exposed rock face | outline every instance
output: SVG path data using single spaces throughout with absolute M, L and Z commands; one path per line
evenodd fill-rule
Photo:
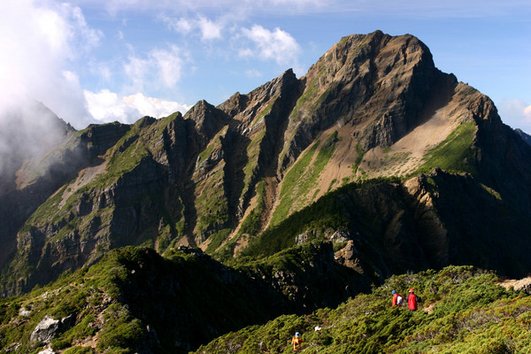
M 257 269 L 259 277 L 288 299 L 293 310 L 306 311 L 311 308 L 327 307 L 334 306 L 344 299 L 367 289 L 369 285 L 369 279 L 336 262 L 334 258 L 332 243 L 323 243 L 302 252 L 293 252 L 283 256 L 287 259 L 282 266 L 258 266 Z
M 297 107 L 292 113 L 288 129 L 291 138 L 284 141 L 284 155 L 281 166 L 285 167 L 297 157 L 298 153 L 311 143 L 320 132 L 334 124 L 347 124 L 353 126 L 353 134 L 360 137 L 358 142 L 365 151 L 376 146 L 390 146 L 414 127 L 424 118 L 423 114 L 435 97 L 441 94 L 440 90 L 446 90 L 448 84 L 453 85 L 458 84 L 453 76 L 443 74 L 435 68 L 428 48 L 416 38 L 411 36 L 391 37 L 378 31 L 366 36 L 362 35 L 345 37 L 328 51 L 318 62 L 311 67 L 305 78 L 305 89 L 303 96 L 310 102 Z
M 30 340 L 36 343 L 49 343 L 58 331 L 60 325 L 60 321 L 48 316 L 45 316 L 41 322 L 37 325 L 31 335 Z
M 57 320 L 50 316 L 46 315 L 39 323 L 35 328 L 31 334 L 30 338 L 30 342 L 37 345 L 47 344 L 60 333 L 65 331 L 72 327 L 75 323 L 76 319 L 74 315 L 70 315 L 63 318 L 59 320 Z
M 407 205 L 377 194 L 357 197 L 371 215 L 382 215 L 387 228 L 358 235 L 356 223 L 366 222 L 352 213 L 347 235 L 341 235 L 344 229 L 302 230 L 296 235 L 300 244 L 319 236 L 332 241 L 336 233 L 347 245 L 344 253 L 337 256 L 352 267 L 369 274 L 391 274 L 393 269 L 412 269 L 420 265 L 438 267 L 456 261 L 492 265 L 508 272 L 521 272 L 523 267 L 468 256 L 460 249 L 487 241 L 485 255 L 503 237 L 504 229 L 512 230 L 515 244 L 527 247 L 526 232 L 513 220 L 529 220 L 531 212 L 531 148 L 501 121 L 491 99 L 437 69 L 426 45 L 411 35 L 393 37 L 379 32 L 345 37 L 324 54 L 300 80 L 291 70 L 247 94 L 237 93 L 217 107 L 201 100 L 183 117 L 179 112 L 158 120 L 147 116 L 132 125 L 108 124 L 68 133 L 60 144 L 42 157 L 17 166 L 16 178 L 10 181 L 12 188 L 0 196 L 0 240 L 7 246 L 0 251 L 0 265 L 3 269 L 0 285 L 1 294 L 19 293 L 56 278 L 61 272 L 92 263 L 112 248 L 149 242 L 160 252 L 177 245 L 198 246 L 223 258 L 244 250 L 248 242 L 266 229 L 279 226 L 288 217 L 348 182 L 392 176 L 421 176 L 402 185 L 387 190 Z M 490 216 L 490 210 L 472 207 L 486 193 L 500 197 L 502 207 L 489 200 L 491 207 L 507 208 L 518 215 L 517 219 L 506 218 L 478 234 L 467 223 L 449 208 L 457 188 L 470 209 L 455 208 L 481 224 L 478 209 Z M 450 176 L 438 171 L 433 177 L 421 177 L 435 168 L 471 173 Z M 356 253 L 377 255 L 365 262 Z M 437 190 L 430 190 L 429 178 L 436 181 Z
M 39 351 L 38 354 L 55 354 L 55 351 L 54 350 L 50 348 L 46 348 L 46 349 Z

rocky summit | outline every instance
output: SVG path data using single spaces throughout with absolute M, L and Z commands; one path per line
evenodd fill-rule
M 2 326 L 15 320 L 25 324 L 24 335 L 11 334 L 1 343 L 14 351 L 48 345 L 65 348 L 78 344 L 102 352 L 109 348 L 134 348 L 140 352 L 182 352 L 195 349 L 219 335 L 290 312 L 305 313 L 324 306 L 334 306 L 396 274 L 455 265 L 471 265 L 515 277 L 527 276 L 531 269 L 531 149 L 528 136 L 503 124 L 491 99 L 436 67 L 428 47 L 413 35 L 392 36 L 379 32 L 344 37 L 321 57 L 301 79 L 290 70 L 246 94 L 237 93 L 216 107 L 201 100 L 184 115 L 178 112 L 163 118 L 144 117 L 131 125 L 116 123 L 96 125 L 77 131 L 57 120 L 62 133 L 38 155 L 15 155 L 10 172 L 1 175 L 0 210 L 0 293 L 4 296 L 20 295 L 55 281 L 43 290 L 36 290 L 13 302 L 2 302 Z M 78 299 L 89 295 L 86 310 L 68 301 L 56 308 L 42 306 L 27 316 L 16 315 L 10 306 L 36 306 L 36 296 L 47 298 L 67 291 Z M 256 300 L 237 311 L 236 299 L 246 294 Z M 203 293 L 196 277 L 209 279 L 209 294 Z M 195 320 L 196 332 L 182 329 L 182 322 Z M 212 309 L 198 314 L 197 305 Z M 75 272 L 69 277 L 58 279 L 64 272 Z M 115 319 L 117 328 L 105 327 Z M 166 306 L 182 306 L 169 312 Z

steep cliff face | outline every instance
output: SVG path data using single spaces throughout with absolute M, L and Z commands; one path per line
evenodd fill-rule
M 469 258 L 462 249 L 484 241 L 488 251 L 497 247 L 507 229 L 520 247 L 528 246 L 523 227 L 531 215 L 531 147 L 502 123 L 492 102 L 484 95 L 436 68 L 427 46 L 411 35 L 393 37 L 379 32 L 345 37 L 324 54 L 300 80 L 290 70 L 247 94 L 237 93 L 216 108 L 202 100 L 183 116 L 178 112 L 161 119 L 144 117 L 132 125 L 111 124 L 69 133 L 62 142 L 43 156 L 17 168 L 17 187 L 1 197 L 0 215 L 16 214 L 0 224 L 1 236 L 7 246 L 0 255 L 2 294 L 17 293 L 50 281 L 64 271 L 92 263 L 112 248 L 147 243 L 161 252 L 179 245 L 197 246 L 222 260 L 243 254 L 269 254 L 267 248 L 277 251 L 315 237 L 342 240 L 340 257 L 358 271 L 377 279 L 397 271 L 441 266 L 453 262 L 472 262 L 510 272 L 522 272 L 525 268 L 481 256 L 479 251 Z M 374 189 L 358 189 L 348 204 L 364 213 L 344 212 L 341 224 L 292 233 L 284 224 L 320 198 L 347 184 L 391 175 L 409 181 Z M 515 219 L 506 218 L 477 233 L 462 216 L 470 214 L 468 220 L 481 221 L 479 210 L 489 215 L 505 209 Z M 448 205 L 453 198 L 470 207 L 457 215 Z M 487 209 L 473 208 L 475 203 L 484 199 L 486 193 L 502 202 L 486 201 Z M 452 172 L 430 175 L 434 168 Z M 428 188 L 432 180 L 440 191 Z
M 0 251 L 0 265 L 4 265 L 15 250 L 17 233 L 23 225 L 26 219 L 59 188 L 60 188 L 84 168 L 98 164 L 99 157 L 122 136 L 127 129 L 126 125 L 116 124 L 100 126 L 91 126 L 82 131 L 78 132 L 57 117 L 41 104 L 28 107 L 2 121 L 2 135 L 0 141 L 8 144 L 8 151 L 2 150 L 9 158 L 9 163 L 3 159 L 0 180 L 0 240 L 3 246 Z M 31 119 L 26 115 L 38 115 L 31 118 L 36 122 L 34 127 L 24 126 L 25 122 Z
M 390 146 L 422 121 L 423 115 L 434 95 L 440 96 L 441 90 L 447 89 L 447 83 L 455 85 L 455 78 L 441 73 L 435 67 L 430 53 L 427 47 L 413 36 L 392 37 L 379 31 L 367 35 L 356 35 L 343 38 L 312 66 L 304 78 L 305 90 L 291 114 L 290 122 L 281 160 L 281 167 L 285 168 L 324 130 L 334 125 L 347 125 L 363 151 L 378 146 Z

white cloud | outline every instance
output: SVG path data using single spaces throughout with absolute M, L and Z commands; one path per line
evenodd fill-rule
M 290 4 L 298 6 L 306 6 L 310 5 L 321 6 L 326 4 L 330 2 L 331 1 L 315 0 L 267 0 L 261 2 L 265 4 L 282 5 L 290 5 Z
M 90 72 L 100 78 L 101 81 L 105 82 L 109 82 L 112 78 L 113 75 L 111 69 L 107 64 L 103 63 L 91 63 L 89 64 L 90 68 Z
M 18 100 L 36 100 L 44 103 L 60 116 L 80 128 L 89 122 L 90 116 L 84 108 L 83 94 L 76 76 L 68 69 L 74 61 L 99 44 L 103 33 L 89 27 L 80 8 L 72 5 L 47 1 L 16 0 L 2 0 L 0 4 L 0 12 L 2 16 L 0 23 L 0 59 L 0 80 L 3 84 L 0 94 L 0 111 Z
M 73 33 L 77 32 L 79 36 L 84 39 L 82 40 L 84 50 L 89 50 L 93 48 L 98 46 L 103 35 L 101 31 L 89 27 L 82 13 L 82 11 L 79 7 L 75 7 L 67 3 L 63 3 L 62 5 L 64 13 L 69 14 L 71 17 L 74 24 Z
M 259 78 L 263 76 L 263 75 L 259 70 L 253 69 L 249 69 L 245 71 L 245 75 L 250 78 Z
M 301 51 L 300 47 L 296 40 L 288 33 L 279 28 L 276 28 L 271 31 L 259 25 L 253 25 L 250 29 L 246 28 L 242 29 L 243 36 L 248 39 L 254 44 L 254 48 L 245 47 L 240 50 L 239 55 L 245 57 L 256 57 L 261 59 L 274 60 L 280 65 L 293 65 L 297 63 L 298 57 Z
M 513 127 L 521 128 L 528 132 L 531 132 L 531 105 L 527 102 L 523 100 L 519 99 L 508 100 L 502 101 L 499 107 L 499 112 L 502 119 L 505 123 Z
M 173 18 L 169 16 L 165 15 L 160 15 L 160 19 L 168 28 L 169 29 L 182 34 L 188 34 L 193 28 L 194 24 L 189 20 L 183 17 L 179 18 Z
M 221 31 L 223 27 L 222 23 L 217 23 L 208 19 L 204 17 L 200 17 L 198 21 L 198 25 L 201 31 L 203 41 L 204 40 L 220 39 L 221 37 Z
M 198 33 L 203 41 L 210 41 L 216 39 L 223 39 L 222 33 L 225 28 L 231 42 L 237 43 L 235 50 L 238 56 L 244 58 L 255 58 L 273 61 L 282 66 L 291 66 L 300 74 L 304 72 L 299 63 L 298 59 L 301 52 L 301 48 L 293 36 L 287 32 L 279 28 L 271 30 L 259 25 L 255 25 L 250 28 L 241 28 L 237 23 L 243 19 L 233 14 L 219 17 L 215 20 L 212 20 L 200 15 L 193 19 L 183 17 L 177 18 L 173 18 L 165 15 L 158 18 L 171 30 L 186 35 Z M 256 73 L 252 74 L 247 73 L 247 77 L 257 77 Z M 300 5 L 305 1 L 300 0 Z M 280 3 L 284 0 L 276 0 Z
M 131 95 L 123 96 L 111 91 L 105 89 L 98 92 L 94 92 L 86 90 L 84 92 L 88 110 L 95 119 L 101 122 L 107 122 L 118 121 L 131 123 L 143 116 L 162 117 L 177 111 L 184 113 L 191 107 L 181 103 L 146 96 L 141 93 L 136 93 Z
M 507 100 L 502 102 L 500 109 L 502 118 L 517 119 L 521 120 L 523 119 L 528 120 L 531 124 L 531 105 L 528 105 L 525 101 L 518 99 L 511 100 Z
M 172 46 L 167 50 L 154 50 L 149 54 L 154 61 L 159 73 L 159 77 L 166 87 L 170 88 L 174 87 L 181 77 L 182 67 L 182 60 L 180 56 L 180 51 L 176 46 Z
M 132 85 L 131 90 L 144 90 L 144 80 L 149 68 L 152 64 L 150 60 L 144 59 L 139 58 L 135 56 L 129 56 L 127 63 L 123 65 L 124 71 Z
M 272 13 L 286 15 L 316 13 L 340 13 L 359 12 L 372 14 L 376 11 L 381 14 L 405 17 L 446 17 L 450 16 L 459 18 L 482 17 L 514 16 L 515 12 L 529 6 L 529 0 L 513 0 L 509 1 L 491 0 L 455 0 L 437 1 L 415 0 L 404 1 L 388 0 L 375 1 L 359 0 L 218 0 L 160 0 L 156 1 L 150 0 L 78 0 L 78 2 L 87 3 L 93 6 L 97 5 L 108 10 L 112 14 L 129 11 L 142 12 L 150 11 L 154 13 L 166 12 L 175 13 L 199 12 L 204 13 L 221 12 L 232 13 L 236 12 L 245 13 L 247 18 L 257 15 L 261 16 Z
M 0 92 L 0 179 L 4 176 L 11 176 L 20 165 L 22 160 L 38 155 L 58 142 L 64 134 L 53 113 L 39 103 L 41 102 L 77 128 L 86 126 L 91 120 L 90 114 L 85 108 L 85 101 L 78 77 L 70 68 L 73 63 L 99 44 L 102 34 L 88 26 L 80 8 L 59 2 L 23 0 L 1 0 L 0 7 L 2 18 L 0 25 Z
M 195 29 L 199 32 L 203 41 L 208 41 L 222 38 L 222 32 L 225 26 L 225 19 L 212 20 L 203 16 L 199 15 L 195 18 L 187 18 L 183 17 L 177 18 L 168 17 L 163 15 L 160 18 L 165 25 L 170 29 L 181 34 L 186 35 L 192 33 Z
M 530 122 L 531 122 L 531 105 L 530 105 L 526 107 L 525 107 L 523 111 L 523 114 L 524 118 Z
M 176 31 L 184 33 L 188 33 L 192 30 L 193 26 L 193 24 L 188 20 L 184 18 L 180 18 L 174 23 L 174 27 Z
M 143 116 L 147 115 L 155 117 L 161 117 L 166 116 L 177 111 L 184 113 L 189 110 L 191 106 L 173 101 L 164 100 L 157 98 L 144 96 L 144 95 L 140 93 L 135 94 L 123 97 L 123 100 L 128 106 L 133 107 Z
M 154 49 L 149 52 L 144 59 L 134 55 L 130 56 L 123 67 L 124 71 L 133 86 L 128 89 L 135 91 L 144 91 L 147 79 L 151 82 L 162 82 L 166 88 L 173 88 L 181 78 L 183 63 L 187 57 L 186 53 L 181 52 L 178 47 L 173 45 L 166 49 Z
M 238 52 L 239 56 L 242 57 L 246 58 L 247 57 L 251 57 L 255 55 L 255 52 L 249 48 L 240 48 Z
M 365 3 L 366 0 L 349 1 L 343 0 L 242 0 L 238 1 L 232 0 L 160 0 L 156 1 L 150 0 L 78 0 L 82 3 L 87 3 L 91 5 L 98 5 L 106 9 L 112 14 L 129 11 L 151 11 L 155 13 L 166 12 L 180 13 L 187 12 L 217 12 L 221 11 L 232 12 L 243 10 L 249 14 L 256 13 L 278 12 L 289 13 L 297 12 L 297 13 L 313 11 L 325 8 L 331 6 L 341 6 L 343 7 L 352 3 Z

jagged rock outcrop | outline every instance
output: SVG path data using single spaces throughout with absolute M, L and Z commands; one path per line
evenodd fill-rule
M 39 342 L 48 343 L 53 338 L 59 327 L 59 320 L 56 320 L 48 316 L 46 316 L 35 328 L 30 337 L 31 342 Z
M 71 315 L 65 317 L 60 319 L 54 319 L 53 317 L 46 315 L 37 325 L 32 332 L 30 336 L 30 344 L 35 345 L 49 344 L 51 340 L 61 333 L 67 330 L 72 327 L 75 323 L 75 316 Z
M 123 135 L 129 127 L 120 123 L 97 126 L 93 125 L 82 131 L 78 132 L 58 118 L 44 106 L 38 104 L 37 108 L 29 108 L 29 114 L 38 113 L 42 115 L 36 127 L 22 127 L 19 133 L 13 133 L 8 142 L 11 150 L 19 154 L 10 154 L 11 158 L 18 159 L 12 169 L 3 169 L 4 173 L 0 175 L 0 220 L 0 240 L 3 246 L 0 252 L 0 266 L 4 266 L 8 258 L 13 255 L 16 245 L 16 234 L 30 215 L 58 189 L 75 176 L 80 170 L 101 163 L 99 157 Z M 0 135 L 0 141 L 6 144 L 6 137 Z M 18 117 L 17 119 L 23 121 L 30 118 Z M 2 129 L 4 133 L 9 133 L 11 129 Z M 44 142 L 39 136 L 47 136 Z M 27 134 L 20 138 L 19 134 Z M 6 174 L 11 171 L 11 175 Z
M 435 98 L 441 94 L 440 90 L 446 90 L 448 85 L 458 84 L 454 76 L 443 74 L 435 68 L 431 55 L 427 47 L 413 36 L 392 37 L 377 31 L 368 35 L 359 35 L 344 37 L 311 67 L 304 78 L 305 90 L 302 96 L 303 101 L 291 114 L 289 131 L 291 139 L 285 139 L 281 166 L 285 168 L 289 163 L 294 161 L 299 153 L 310 144 L 319 133 L 335 124 L 348 125 L 352 126 L 352 131 L 359 139 L 358 143 L 364 151 L 377 146 L 390 146 L 422 121 L 424 112 Z

